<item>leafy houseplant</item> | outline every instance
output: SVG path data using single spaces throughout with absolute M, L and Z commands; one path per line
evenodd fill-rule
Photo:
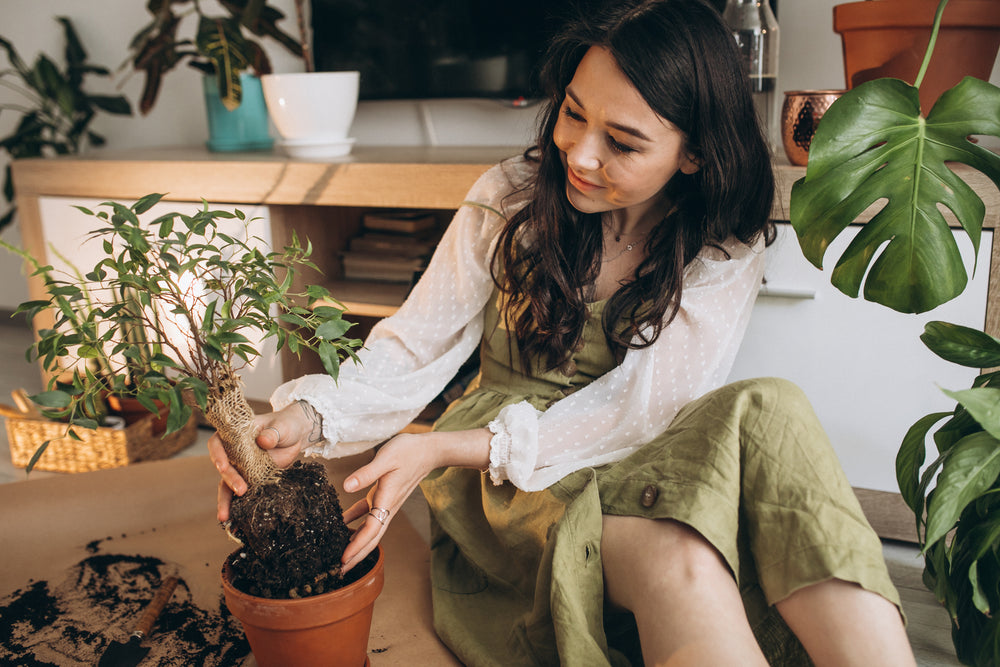
M 925 118 L 920 109 L 919 88 L 932 54 L 940 22 L 948 0 L 941 0 L 921 69 L 913 86 L 897 79 L 876 79 L 850 90 L 831 106 L 820 122 L 810 148 L 806 176 L 792 186 L 790 216 L 805 257 L 820 269 L 828 245 L 867 208 L 877 204 L 878 211 L 863 227 L 833 268 L 831 282 L 848 296 L 857 297 L 863 284 L 865 298 L 904 313 L 923 313 L 961 294 L 969 279 L 942 207 L 952 212 L 978 252 L 986 206 L 957 172 L 953 163 L 965 163 L 1000 185 L 1000 155 L 977 144 L 970 136 L 1000 136 L 1000 88 L 970 76 L 942 94 Z M 951 615 L 956 652 L 963 663 L 982 666 L 1000 663 L 1000 375 L 988 372 L 977 377 L 972 389 L 946 393 L 959 403 L 953 412 L 930 414 L 916 422 L 904 438 L 897 455 L 896 474 L 902 496 L 915 515 L 918 537 L 925 559 L 924 581 Z M 1000 340 L 968 328 L 931 321 L 920 339 L 940 357 L 973 368 L 1000 366 Z M 932 437 L 938 456 L 922 473 L 928 434 L 950 415 Z
M 26 302 L 19 309 L 32 317 L 54 309 L 56 324 L 72 320 L 89 293 L 99 302 L 99 293 L 108 289 L 120 297 L 84 310 L 86 318 L 65 331 L 58 326 L 43 330 L 31 349 L 47 370 L 58 372 L 66 359 L 111 359 L 111 371 L 97 372 L 85 364 L 73 372 L 72 391 L 60 387 L 55 377 L 34 400 L 47 409 L 69 412 L 72 425 L 94 426 L 84 409 L 105 391 L 132 393 L 152 412 L 158 399 L 168 407 L 167 433 L 180 429 L 197 405 L 217 430 L 234 465 L 248 482 L 249 492 L 233 501 L 232 533 L 245 544 L 241 576 L 256 595 L 281 598 L 337 583 L 340 557 L 349 537 L 336 494 L 319 463 L 299 464 L 281 471 L 257 445 L 253 413 L 244 396 L 238 370 L 260 355 L 245 334 L 253 331 L 297 353 L 308 349 L 317 353 L 326 371 L 336 379 L 342 359 L 353 358 L 360 341 L 344 337 L 350 326 L 339 309 L 325 304 L 309 309 L 301 300 L 329 299 L 328 291 L 315 285 L 293 292 L 297 268 L 310 266 L 311 246 L 302 247 L 296 236 L 282 252 L 261 252 L 254 241 L 220 227 L 220 221 L 246 222 L 242 213 L 202 208 L 191 216 L 171 211 L 143 224 L 140 220 L 162 196 L 150 195 L 129 206 L 109 201 L 95 211 L 79 208 L 102 224 L 88 235 L 103 245 L 102 259 L 85 275 L 45 280 L 48 298 Z M 149 360 L 140 358 L 148 348 L 154 350 Z M 138 328 L 146 333 L 137 341 L 133 335 Z M 52 267 L 40 268 L 52 278 Z
M 218 0 L 226 15 L 208 16 L 201 9 L 201 0 L 148 0 L 147 8 L 154 18 L 134 36 L 130 45 L 132 68 L 146 74 L 139 110 L 146 115 L 155 104 L 164 74 L 186 60 L 189 65 L 217 78 L 220 98 L 227 109 L 232 110 L 240 105 L 242 95 L 241 72 L 251 70 L 259 75 L 271 73 L 271 64 L 261 45 L 247 36 L 246 31 L 258 37 L 271 37 L 295 56 L 303 56 L 301 44 L 276 25 L 284 17 L 283 13 L 267 4 L 265 0 Z M 192 14 L 198 17 L 195 39 L 178 37 L 178 32 L 185 17 Z M 183 14 L 174 13 L 175 6 L 191 6 Z
M 13 132 L 0 139 L 0 148 L 12 159 L 78 153 L 88 145 L 99 146 L 105 143 L 104 137 L 89 128 L 99 111 L 122 115 L 131 115 L 131 106 L 125 97 L 91 94 L 84 90 L 87 75 L 109 77 L 110 70 L 90 62 L 75 29 L 68 18 L 60 17 L 65 39 L 65 66 L 61 68 L 46 54 L 40 54 L 32 66 L 28 66 L 10 41 L 0 37 L 0 48 L 6 51 L 10 67 L 0 71 L 0 86 L 16 93 L 17 100 L 0 104 L 0 115 L 12 113 L 21 115 Z M 5 169 L 3 192 L 6 202 L 13 203 L 14 195 L 9 163 Z M 12 206 L 0 218 L 0 230 L 13 220 L 17 208 Z

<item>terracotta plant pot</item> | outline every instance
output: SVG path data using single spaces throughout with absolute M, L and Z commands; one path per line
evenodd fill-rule
M 109 394 L 106 400 L 109 408 L 115 414 L 124 418 L 127 425 L 134 423 L 151 414 L 137 399 L 113 394 Z M 155 401 L 159 409 L 159 416 L 154 416 L 153 427 L 153 436 L 165 433 L 168 416 L 168 411 L 165 405 L 158 401 Z
M 225 600 L 230 611 L 242 624 L 257 664 L 261 667 L 321 667 L 361 667 L 368 664 L 367 647 L 375 600 L 384 586 L 384 557 L 380 546 L 378 558 L 373 567 L 358 580 L 342 588 L 319 595 L 297 599 L 268 599 L 245 594 L 232 586 L 228 558 L 222 572 L 222 581 Z
M 880 77 L 898 78 L 912 84 L 919 70 L 929 39 L 938 0 L 865 0 L 834 6 L 834 30 L 842 36 L 846 86 L 850 88 Z M 943 14 L 941 27 L 933 56 L 921 87 L 920 95 L 922 108 L 926 114 L 942 92 L 952 87 L 968 75 L 989 80 L 1000 46 L 1000 3 L 996 0 L 950 0 Z

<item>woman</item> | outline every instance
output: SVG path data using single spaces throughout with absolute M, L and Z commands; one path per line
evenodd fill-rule
M 349 493 L 371 486 L 368 498 L 344 513 L 348 522 L 368 515 L 342 558 L 347 570 L 373 549 L 408 495 L 420 484 L 431 508 L 435 628 L 466 664 L 764 664 L 800 664 L 803 645 L 815 664 L 914 664 L 878 540 L 870 529 L 807 402 L 794 387 L 775 379 L 722 386 L 742 337 L 761 278 L 773 184 L 769 160 L 731 37 L 715 11 L 695 0 L 631 0 L 571 25 L 553 43 L 543 75 L 551 99 L 534 149 L 485 173 L 451 223 L 426 273 L 399 312 L 375 326 L 359 367 L 344 367 L 338 385 L 325 376 L 308 376 L 279 387 L 272 400 L 277 412 L 259 417 L 259 445 L 285 466 L 303 451 L 333 457 L 355 453 L 399 432 L 480 345 L 481 375 L 427 434 L 395 436 L 344 483 Z M 229 498 L 246 489 L 214 438 L 209 447 L 221 475 L 219 519 L 227 519 Z

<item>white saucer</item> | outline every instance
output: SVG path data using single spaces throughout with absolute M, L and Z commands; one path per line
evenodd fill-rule
M 303 158 L 320 159 L 345 156 L 349 154 L 356 139 L 351 138 L 330 141 L 326 140 L 317 141 L 308 139 L 300 140 L 280 140 L 277 145 L 288 155 L 295 158 Z

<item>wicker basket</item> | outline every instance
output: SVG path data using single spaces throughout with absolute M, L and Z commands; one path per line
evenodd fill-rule
M 155 417 L 151 414 L 122 429 L 100 427 L 96 429 L 74 428 L 80 440 L 66 437 L 67 424 L 43 419 L 6 417 L 6 425 L 13 466 L 26 468 L 38 448 L 46 441 L 50 441 L 45 451 L 35 464 L 33 469 L 60 472 L 84 472 L 124 466 L 141 461 L 167 458 L 190 446 L 197 438 L 197 419 L 193 416 L 181 430 L 164 437 L 152 433 L 152 425 Z

